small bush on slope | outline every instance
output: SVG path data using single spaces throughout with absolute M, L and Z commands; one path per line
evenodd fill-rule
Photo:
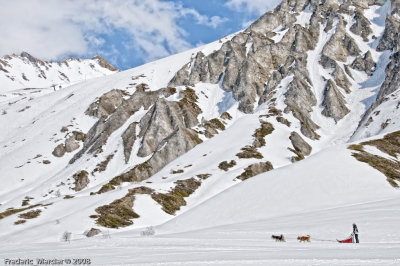
M 184 170 L 183 169 L 179 169 L 177 170 L 172 170 L 172 172 L 170 173 L 175 174 L 179 174 L 184 172 Z
M 251 158 L 262 159 L 263 155 L 259 152 L 258 153 L 257 148 L 262 147 L 266 145 L 265 137 L 270 134 L 274 131 L 274 127 L 271 123 L 260 120 L 261 126 L 260 128 L 256 129 L 253 135 L 254 139 L 255 138 L 252 145 L 248 145 L 240 149 L 243 150 L 237 154 L 235 155 L 242 159 L 245 158 Z
M 400 130 L 392 133 L 385 135 L 384 138 L 363 142 L 358 145 L 350 145 L 348 148 L 357 152 L 352 153 L 352 156 L 356 158 L 358 161 L 366 163 L 382 173 L 387 177 L 387 181 L 394 187 L 398 188 L 399 186 L 394 180 L 400 181 L 400 162 L 397 160 L 397 155 L 400 151 Z M 392 160 L 386 158 L 366 152 L 363 147 L 364 145 L 374 146 L 381 151 L 395 158 L 396 158 Z
M 248 159 L 251 158 L 262 159 L 263 157 L 263 155 L 259 152 L 257 150 L 254 146 L 248 146 L 241 148 L 242 151 L 235 155 L 242 159 L 244 158 Z
M 98 207 L 95 211 L 99 214 L 98 216 L 94 215 L 88 216 L 92 218 L 97 218 L 96 224 L 110 228 L 116 228 L 128 226 L 134 223 L 131 220 L 135 218 L 139 218 L 139 215 L 133 211 L 133 207 L 135 198 L 135 194 L 149 194 L 153 192 L 153 190 L 149 188 L 145 187 L 139 187 L 132 189 L 122 198 L 116 200 L 109 204 Z
M 253 143 L 253 146 L 258 147 L 256 148 L 262 147 L 266 145 L 265 138 L 264 140 L 265 136 L 266 136 L 270 134 L 274 131 L 274 128 L 272 124 L 268 122 L 262 121 L 261 122 L 261 127 L 255 130 L 253 137 L 255 137 L 255 139 Z
M 232 160 L 229 163 L 226 161 L 221 162 L 218 166 L 218 168 L 222 169 L 220 170 L 228 171 L 228 169 L 236 165 L 236 161 Z
M 40 206 L 48 206 L 53 204 L 51 203 L 43 205 L 42 204 L 38 204 L 34 205 L 24 208 L 14 209 L 15 208 L 10 208 L 5 211 L 0 213 L 0 219 L 2 219 L 6 217 L 14 214 L 17 213 L 30 209 Z
M 41 212 L 41 210 L 34 210 L 24 213 L 21 214 L 17 217 L 27 219 L 31 219 L 35 218 L 39 216 Z
M 23 219 L 16 221 L 14 223 L 15 225 L 22 224 L 26 222 L 26 220 L 21 220 Z
M 181 206 L 185 206 L 186 202 L 183 198 L 190 196 L 202 183 L 194 178 L 189 179 L 176 181 L 177 186 L 176 186 L 169 192 L 165 194 L 161 193 L 154 193 L 151 195 L 153 199 L 161 205 L 163 210 L 167 213 L 173 215 L 179 210 Z

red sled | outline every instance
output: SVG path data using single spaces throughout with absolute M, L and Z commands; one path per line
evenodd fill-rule
M 353 243 L 353 235 L 350 235 L 350 237 L 346 239 L 342 240 L 336 240 L 340 243 Z

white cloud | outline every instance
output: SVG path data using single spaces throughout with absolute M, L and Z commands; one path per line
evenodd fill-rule
M 214 16 L 210 18 L 204 15 L 199 14 L 196 10 L 192 9 L 184 8 L 180 8 L 180 9 L 182 16 L 191 16 L 197 20 L 195 21 L 199 24 L 202 24 L 214 28 L 218 27 L 220 24 L 225 22 L 229 20 L 226 18 L 222 18 L 218 16 Z
M 271 10 L 281 2 L 281 0 L 228 0 L 226 4 L 228 7 L 234 10 L 239 11 L 244 11 L 255 14 L 260 15 L 270 10 Z
M 40 58 L 47 59 L 57 59 L 69 54 L 85 55 L 93 49 L 102 45 L 106 41 L 98 34 L 110 34 L 116 29 L 125 31 L 132 39 L 132 46 L 139 52 L 143 53 L 143 58 L 151 60 L 187 49 L 192 46 L 185 40 L 185 31 L 177 25 L 178 20 L 184 17 L 192 20 L 196 23 L 215 28 L 226 20 L 219 17 L 209 17 L 199 14 L 196 10 L 183 7 L 173 1 L 151 0 L 92 0 L 88 1 L 76 0 L 15 0 L 11 1 L 1 0 L 0 19 L 0 55 L 27 51 Z

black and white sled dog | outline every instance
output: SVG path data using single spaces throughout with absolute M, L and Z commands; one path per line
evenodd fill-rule
M 286 242 L 284 237 L 281 233 L 281 235 L 272 235 L 271 238 L 273 239 L 277 242 Z

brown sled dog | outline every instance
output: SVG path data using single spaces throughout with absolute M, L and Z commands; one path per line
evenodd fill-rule
M 298 236 L 297 239 L 298 240 L 301 242 L 307 242 L 305 241 L 310 242 L 310 235 L 306 235 L 308 236 Z
M 281 235 L 272 235 L 271 238 L 273 239 L 277 242 L 286 242 L 284 237 L 281 233 Z

